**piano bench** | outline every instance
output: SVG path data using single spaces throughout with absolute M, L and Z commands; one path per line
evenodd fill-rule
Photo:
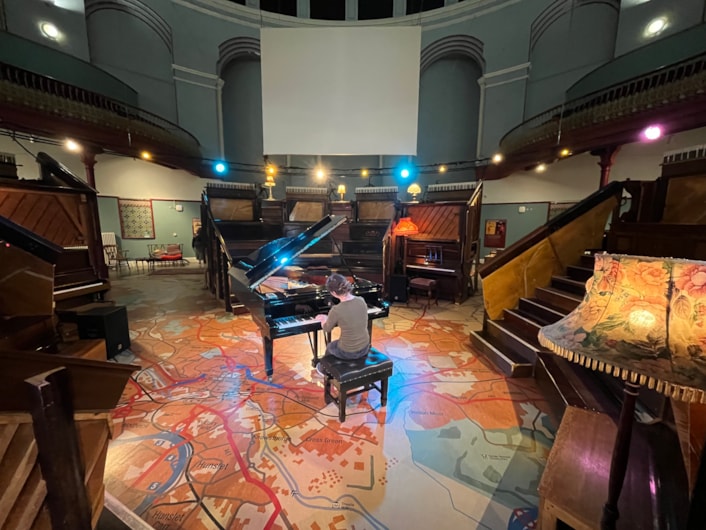
M 344 422 L 346 414 L 346 404 L 347 398 L 375 388 L 381 394 L 381 405 L 385 406 L 387 401 L 388 379 L 392 374 L 393 368 L 393 362 L 385 355 L 372 347 L 367 356 L 361 359 L 349 360 L 344 360 L 331 357 L 324 357 L 319 363 L 320 371 L 326 374 L 324 387 L 326 404 L 334 402 L 338 405 L 340 422 Z M 333 396 L 331 392 L 333 386 L 337 391 L 337 396 Z
M 438 306 L 438 299 L 436 291 L 437 285 L 437 280 L 433 279 L 418 277 L 410 279 L 409 284 L 410 291 L 415 290 L 415 302 L 417 299 L 417 295 L 418 291 L 425 291 L 428 299 L 428 305 L 431 305 L 433 300 Z

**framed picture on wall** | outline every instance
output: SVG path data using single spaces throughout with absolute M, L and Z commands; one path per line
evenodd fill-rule
M 155 234 L 152 201 L 148 200 L 118 199 L 119 215 L 121 230 L 122 239 L 155 239 Z
M 197 235 L 198 231 L 201 227 L 201 219 L 199 218 L 192 218 L 192 235 L 195 236 Z
M 506 244 L 506 237 L 507 219 L 487 219 L 485 225 L 484 242 L 484 246 L 490 248 L 505 248 Z

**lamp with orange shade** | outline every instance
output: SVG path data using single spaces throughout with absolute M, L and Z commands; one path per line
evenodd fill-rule
M 404 236 L 418 234 L 419 230 L 416 224 L 412 221 L 410 217 L 402 217 L 393 231 L 395 235 L 400 235 Z

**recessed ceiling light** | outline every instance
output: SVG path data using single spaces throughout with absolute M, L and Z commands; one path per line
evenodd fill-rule
M 652 20 L 645 26 L 644 35 L 647 37 L 652 37 L 657 35 L 663 31 L 667 26 L 668 21 L 666 17 L 659 17 Z
M 49 22 L 42 22 L 40 25 L 40 29 L 43 35 L 47 38 L 53 40 L 57 40 L 60 35 L 60 33 L 58 29 L 53 23 Z
M 75 152 L 77 152 L 81 151 L 81 145 L 79 144 L 75 141 L 71 139 L 67 139 L 64 144 L 65 148 L 70 151 Z

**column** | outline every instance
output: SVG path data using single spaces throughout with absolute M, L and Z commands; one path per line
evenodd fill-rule
M 310 18 L 310 4 L 309 0 L 297 0 L 297 18 Z
M 358 19 L 358 0 L 346 0 L 345 19 L 348 21 L 354 21 Z
M 609 181 L 610 173 L 615 158 L 621 146 L 609 146 L 601 149 L 591 151 L 591 155 L 600 157 L 598 164 L 601 168 L 599 188 L 602 188 L 608 185 Z
M 398 17 L 405 16 L 406 14 L 406 0 L 394 0 L 393 9 L 393 17 Z
M 86 181 L 91 188 L 96 189 L 95 174 L 94 169 L 96 162 L 95 155 L 100 153 L 102 151 L 99 147 L 93 146 L 85 146 L 81 156 L 81 160 L 84 165 L 86 174 Z

